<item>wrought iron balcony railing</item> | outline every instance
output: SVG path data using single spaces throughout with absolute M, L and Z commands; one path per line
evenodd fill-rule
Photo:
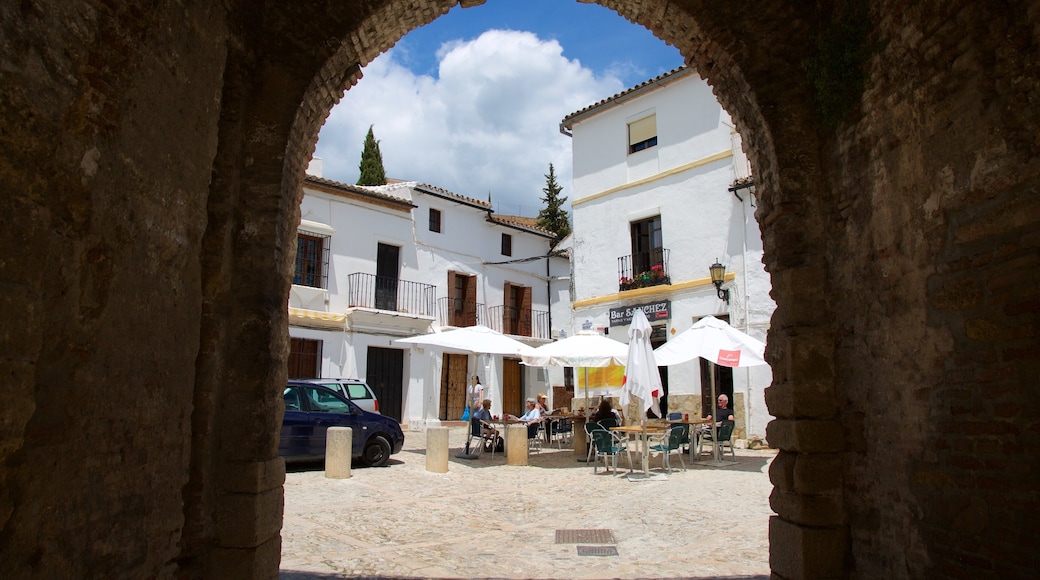
M 442 297 L 437 300 L 437 315 L 438 323 L 443 326 L 467 327 L 474 326 L 479 324 L 489 326 L 487 310 L 483 303 L 472 301 Z
M 394 312 L 399 312 L 431 317 L 435 315 L 436 286 L 393 278 L 376 276 L 372 274 L 357 272 L 348 275 L 348 307 L 363 307 Z
M 619 291 L 622 291 L 671 283 L 668 266 L 669 250 L 664 248 L 660 248 L 649 251 L 618 257 L 619 279 Z
M 550 339 L 549 318 L 549 312 L 542 310 L 530 310 L 526 311 L 501 305 L 488 308 L 488 316 L 491 328 L 501 333 L 544 339 Z

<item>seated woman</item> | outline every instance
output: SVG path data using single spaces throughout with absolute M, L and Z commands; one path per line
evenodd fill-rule
M 527 411 L 520 417 L 516 417 L 511 415 L 507 415 L 507 419 L 516 420 L 526 423 L 528 427 L 528 440 L 537 437 L 538 428 L 541 418 L 541 414 L 536 405 L 536 400 L 529 397 L 526 401 L 526 407 Z
M 600 402 L 600 403 L 597 409 L 590 418 L 590 421 L 600 422 L 605 419 L 610 419 L 619 423 L 617 416 L 609 400 L 605 399 Z

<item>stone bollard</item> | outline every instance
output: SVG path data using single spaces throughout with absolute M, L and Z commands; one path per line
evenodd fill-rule
M 445 473 L 448 471 L 449 429 L 445 427 L 432 427 L 427 429 L 426 434 L 427 445 L 426 454 L 426 470 L 431 472 L 440 473 Z
M 327 430 L 325 464 L 325 477 L 333 479 L 346 479 L 351 477 L 352 445 L 352 427 L 329 427 Z
M 587 445 L 588 441 L 587 434 L 585 427 L 586 423 L 586 418 L 581 417 L 573 419 L 573 429 L 572 433 L 574 453 L 578 461 L 585 461 L 588 456 L 588 452 Z
M 524 466 L 528 465 L 528 456 L 527 425 L 523 424 L 516 424 L 514 425 L 508 425 L 506 429 L 506 449 L 507 465 L 520 466 Z

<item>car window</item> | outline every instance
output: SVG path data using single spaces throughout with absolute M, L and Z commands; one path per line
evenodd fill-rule
M 321 412 L 350 413 L 351 409 L 349 404 L 338 397 L 334 394 L 324 389 L 315 387 L 303 387 L 307 394 L 312 412 Z
M 339 383 L 335 382 L 331 382 L 327 383 L 317 383 L 328 388 L 340 394 L 344 394 L 344 389 Z
M 283 398 L 286 410 L 301 410 L 302 408 L 299 392 L 295 389 L 291 387 L 287 387 L 283 393 Z
M 344 386 L 346 386 L 348 395 L 350 399 L 368 399 L 372 398 L 368 389 L 364 384 L 354 383 L 349 383 Z

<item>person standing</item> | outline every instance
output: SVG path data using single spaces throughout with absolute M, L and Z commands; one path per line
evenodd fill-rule
M 484 398 L 483 395 L 484 388 L 480 380 L 480 376 L 474 375 L 471 380 L 471 383 L 467 389 L 467 404 L 470 409 L 475 410 L 481 407 Z

